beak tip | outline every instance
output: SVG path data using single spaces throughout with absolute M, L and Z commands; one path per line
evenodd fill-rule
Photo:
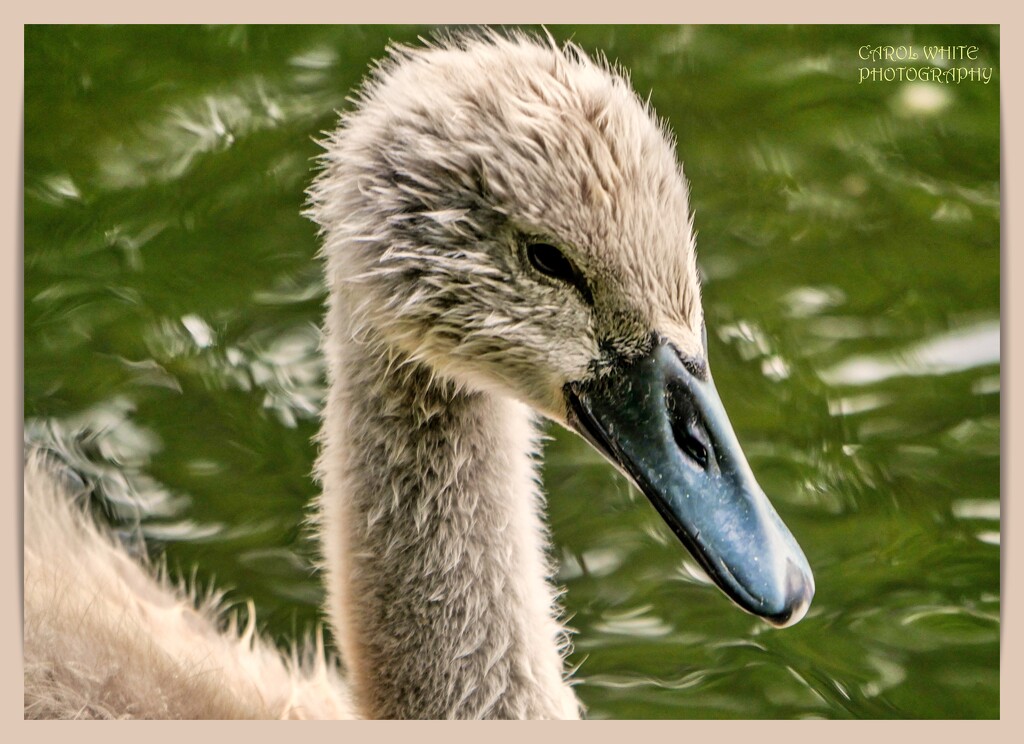
M 815 586 L 813 576 L 807 566 L 799 566 L 788 560 L 788 567 L 786 579 L 786 598 L 782 611 L 765 617 L 766 621 L 778 628 L 789 627 L 799 622 L 806 614 L 809 608 L 815 592 Z

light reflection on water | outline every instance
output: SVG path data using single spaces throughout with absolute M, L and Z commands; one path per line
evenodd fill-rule
M 620 59 L 675 129 L 693 192 L 712 364 L 719 389 L 758 479 L 805 549 L 816 574 L 818 596 L 802 623 L 780 633 L 737 611 L 709 582 L 642 497 L 586 445 L 552 427 L 543 468 L 561 582 L 576 641 L 577 688 L 592 717 L 948 717 L 997 715 L 999 646 L 999 156 L 997 88 L 856 84 L 856 49 L 865 37 L 922 42 L 942 29 L 556 28 L 552 32 Z M 26 34 L 25 255 L 26 438 L 55 450 L 93 484 L 127 540 L 143 536 L 185 574 L 197 563 L 204 585 L 214 576 L 233 602 L 252 596 L 269 633 L 283 640 L 317 619 L 321 596 L 304 518 L 315 487 L 310 480 L 317 415 L 325 395 L 318 325 L 323 300 L 313 227 L 299 215 L 319 132 L 334 126 L 334 113 L 389 37 L 412 41 L 422 28 L 65 29 L 33 28 Z M 935 43 L 977 42 L 988 59 L 998 60 L 998 32 L 975 26 Z M 174 44 L 174 56 L 150 53 Z
M 896 376 L 942 375 L 999 363 L 1000 324 L 997 318 L 965 328 L 956 329 L 882 357 L 874 356 L 860 356 L 848 359 L 835 367 L 820 372 L 823 380 L 831 386 L 848 385 L 855 386 L 872 384 Z
M 287 93 L 257 77 L 251 80 L 231 81 L 229 90 L 186 99 L 159 113 L 157 117 L 137 123 L 136 136 L 130 140 L 112 139 L 100 146 L 97 158 L 100 166 L 96 184 L 102 189 L 118 190 L 178 180 L 185 177 L 202 156 L 231 148 L 238 139 L 251 136 L 262 130 L 274 129 L 289 120 L 313 120 L 332 104 L 327 99 L 301 91 Z M 303 85 L 315 84 L 323 76 L 304 70 L 295 79 Z

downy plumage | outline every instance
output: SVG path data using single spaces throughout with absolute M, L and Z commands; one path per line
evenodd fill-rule
M 305 663 L 280 657 L 249 628 L 218 631 L 216 607 L 202 606 L 132 560 L 70 500 L 65 480 L 34 454 L 26 466 L 25 614 L 26 717 L 252 717 L 573 718 L 581 712 L 562 663 L 569 644 L 552 585 L 537 468 L 537 413 L 579 432 L 638 484 L 708 573 L 739 605 L 782 626 L 801 618 L 814 588 L 804 557 L 752 478 L 710 379 L 687 188 L 668 130 L 633 92 L 624 74 L 570 44 L 560 47 L 550 39 L 482 32 L 458 35 L 417 48 L 394 47 L 365 83 L 337 131 L 327 137 L 321 168 L 309 192 L 309 215 L 321 228 L 329 303 L 324 330 L 329 382 L 317 469 L 323 490 L 316 507 L 329 618 L 346 669 L 344 684 L 321 650 Z

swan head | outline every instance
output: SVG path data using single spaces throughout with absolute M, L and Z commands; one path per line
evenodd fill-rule
M 813 594 L 813 580 L 804 555 L 758 486 L 743 456 L 710 376 L 688 191 L 669 131 L 633 91 L 623 73 L 569 45 L 558 47 L 553 41 L 485 32 L 459 36 L 420 49 L 394 48 L 363 87 L 354 108 L 324 143 L 323 169 L 311 189 L 311 216 L 322 228 L 332 302 L 347 302 L 355 336 L 363 329 L 464 388 L 510 395 L 581 434 L 640 487 L 712 579 L 741 607 L 781 626 L 801 619 Z

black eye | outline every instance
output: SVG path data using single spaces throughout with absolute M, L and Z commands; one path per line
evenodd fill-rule
M 536 270 L 545 275 L 574 285 L 578 278 L 577 270 L 558 248 L 549 244 L 537 243 L 528 245 L 526 252 L 529 262 Z

